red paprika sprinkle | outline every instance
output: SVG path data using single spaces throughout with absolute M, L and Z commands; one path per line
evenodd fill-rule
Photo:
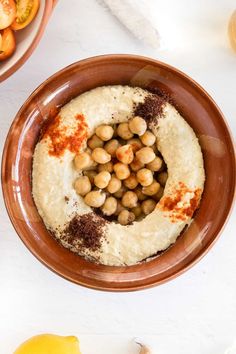
M 43 134 L 42 138 L 50 138 L 49 147 L 49 155 L 59 157 L 63 154 L 66 149 L 74 153 L 77 153 L 84 142 L 88 136 L 88 126 L 85 120 L 85 118 L 81 113 L 75 116 L 77 123 L 76 127 L 71 133 L 70 129 L 68 134 L 68 127 L 62 125 L 60 115 L 57 115 L 47 127 Z
M 200 188 L 193 190 L 189 189 L 184 183 L 180 182 L 179 187 L 175 190 L 171 196 L 167 195 L 162 198 L 159 204 L 159 208 L 163 211 L 171 213 L 167 216 L 169 216 L 172 222 L 175 222 L 187 220 L 187 219 L 192 217 L 194 212 L 197 208 L 199 204 L 201 195 L 202 192 Z M 183 202 L 183 206 L 178 206 L 178 204 L 182 199 L 186 193 L 193 193 L 193 197 L 191 198 L 187 204 Z

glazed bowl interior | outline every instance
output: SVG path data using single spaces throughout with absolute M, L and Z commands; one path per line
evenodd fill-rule
M 35 91 L 24 104 L 14 120 L 6 141 L 2 167 L 2 182 L 6 206 L 12 222 L 17 232 L 25 244 L 37 258 L 52 270 L 64 277 L 76 283 L 97 289 L 120 291 L 135 290 L 159 284 L 178 275 L 188 268 L 204 255 L 217 238 L 225 222 L 230 211 L 234 196 L 235 182 L 235 158 L 233 144 L 229 131 L 221 113 L 213 101 L 205 91 L 191 79 L 179 71 L 163 63 L 143 57 L 128 55 L 112 55 L 92 58 L 75 63 L 52 76 Z M 179 111 L 194 130 L 198 137 L 203 151 L 206 176 L 205 187 L 200 207 L 195 214 L 194 219 L 189 228 L 182 233 L 173 246 L 151 261 L 128 267 L 113 267 L 94 264 L 78 256 L 59 245 L 48 233 L 38 213 L 32 198 L 31 189 L 31 170 L 33 153 L 42 126 L 46 119 L 60 107 L 78 95 L 86 91 L 99 86 L 117 84 L 145 87 L 158 87 L 170 94 L 177 106 Z

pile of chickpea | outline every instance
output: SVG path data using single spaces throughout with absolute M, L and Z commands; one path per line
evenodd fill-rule
M 157 150 L 156 137 L 151 131 L 147 129 L 147 124 L 145 120 L 138 116 L 136 116 L 128 122 L 121 123 L 113 126 L 109 125 L 101 125 L 96 128 L 95 134 L 91 136 L 87 143 L 88 148 L 83 152 L 76 155 L 74 159 L 74 166 L 77 171 L 83 171 L 83 176 L 78 177 L 74 183 L 74 187 L 77 193 L 84 198 L 85 203 L 91 207 L 96 208 L 100 208 L 103 215 L 108 217 L 111 216 L 123 225 L 127 225 L 131 223 L 135 220 L 139 220 L 152 212 L 163 193 L 163 189 L 168 176 L 165 170 L 165 165 Z

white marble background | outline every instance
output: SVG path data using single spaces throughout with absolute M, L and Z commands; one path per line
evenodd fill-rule
M 51 332 L 62 334 L 75 334 L 81 339 L 83 354 L 125 354 L 129 340 L 134 336 L 144 337 L 152 346 L 155 354 L 222 354 L 236 337 L 236 238 L 235 211 L 216 245 L 203 260 L 182 276 L 162 286 L 139 292 L 122 294 L 98 292 L 86 289 L 68 282 L 52 273 L 33 257 L 18 238 L 7 216 L 1 196 L 0 204 L 0 354 L 11 354 L 16 346 L 26 338 L 38 333 Z M 43 39 L 31 58 L 15 75 L 0 85 L 0 149 L 2 149 L 7 132 L 16 113 L 29 94 L 45 79 L 59 69 L 79 59 L 104 53 L 134 53 L 148 56 L 162 60 L 179 68 L 197 80 L 213 97 L 223 111 L 235 137 L 236 134 L 236 54 L 231 51 L 228 45 L 226 31 L 228 18 L 236 5 L 234 0 L 201 0 L 197 1 L 181 0 L 146 0 L 146 6 L 150 11 L 154 23 L 159 23 L 168 48 L 162 51 L 149 48 L 135 39 L 95 0 L 59 0 Z

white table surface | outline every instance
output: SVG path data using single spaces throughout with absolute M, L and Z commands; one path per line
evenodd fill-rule
M 236 337 L 236 215 L 234 211 L 218 242 L 204 259 L 186 273 L 174 280 L 159 287 L 134 293 L 109 293 L 93 291 L 70 283 L 51 272 L 35 259 L 18 238 L 9 220 L 1 197 L 0 204 L 0 354 L 11 354 L 16 346 L 26 338 L 38 333 L 49 332 L 61 334 L 75 334 L 80 338 L 83 354 L 127 354 L 127 345 L 134 336 L 142 337 L 153 346 L 153 354 L 222 354 Z M 179 68 L 199 82 L 214 98 L 224 113 L 234 135 L 236 134 L 236 54 L 231 51 L 227 41 L 226 28 L 228 19 L 235 6 L 235 0 L 201 0 L 197 1 L 181 0 L 168 0 L 165 5 L 160 0 L 146 0 L 146 6 L 150 8 L 154 21 L 168 21 L 173 31 L 165 34 L 168 39 L 168 48 L 162 51 L 149 48 L 135 39 L 95 0 L 60 0 L 40 44 L 28 62 L 12 77 L 0 85 L 0 145 L 2 150 L 5 138 L 13 118 L 21 105 L 32 91 L 49 76 L 59 69 L 79 59 L 105 53 L 134 53 L 148 56 L 162 60 Z

